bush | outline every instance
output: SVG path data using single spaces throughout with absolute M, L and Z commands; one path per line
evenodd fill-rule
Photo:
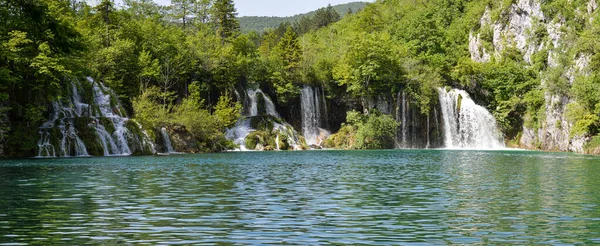
M 325 148 L 348 149 L 353 149 L 354 144 L 356 141 L 356 135 L 357 127 L 352 125 L 343 125 L 337 133 L 331 135 L 324 143 Z
M 600 154 L 600 135 L 593 137 L 592 140 L 585 145 L 584 148 L 586 154 Z
M 250 149 L 251 150 L 256 150 L 257 146 L 260 144 L 263 148 L 265 150 L 274 150 L 276 147 L 276 136 L 268 132 L 262 131 L 255 131 L 253 132 L 252 132 L 247 136 L 245 140 L 246 148 Z
M 348 125 L 344 125 L 337 133 L 330 136 L 325 142 L 325 147 L 330 148 L 355 149 L 392 149 L 395 147 L 396 133 L 399 123 L 394 120 L 391 116 L 383 114 L 376 110 L 372 110 L 370 116 L 365 116 L 358 112 L 354 111 L 348 112 L 347 119 Z
M 366 123 L 359 125 L 356 137 L 356 149 L 393 149 L 395 145 L 396 132 L 399 125 L 391 116 L 382 114 L 376 112 L 369 116 Z
M 190 96 L 184 99 L 179 105 L 173 106 L 160 104 L 160 91 L 156 88 L 149 88 L 139 97 L 133 101 L 136 120 L 146 128 L 156 130 L 166 125 L 183 125 L 197 142 L 203 152 L 214 152 L 231 149 L 232 143 L 225 139 L 224 131 L 234 125 L 240 117 L 241 107 L 240 103 L 234 103 L 230 98 L 222 96 L 214 107 L 214 113 L 212 114 L 206 109 L 202 108 L 203 102 L 199 97 L 199 93 L 195 91 L 190 91 Z

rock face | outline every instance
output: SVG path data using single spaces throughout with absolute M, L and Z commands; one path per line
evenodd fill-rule
M 170 127 L 164 127 L 170 137 L 171 142 L 173 147 L 176 152 L 187 153 L 199 153 L 200 151 L 199 147 L 193 136 L 187 130 L 184 126 L 179 125 L 175 125 Z
M 565 18 L 559 15 L 550 20 L 542 10 L 540 0 L 518 0 L 510 6 L 504 6 L 499 20 L 491 21 L 489 7 L 483 14 L 480 20 L 480 29 L 471 33 L 469 37 L 469 49 L 472 60 L 481 63 L 490 62 L 492 57 L 500 58 L 503 50 L 509 47 L 514 47 L 520 51 L 525 61 L 531 64 L 533 55 L 540 52 L 548 52 L 547 65 L 551 68 L 566 66 L 564 72 L 571 86 L 578 76 L 584 76 L 588 74 L 586 70 L 591 58 L 588 54 L 577 54 L 570 64 L 563 64 L 558 60 L 558 56 L 570 48 L 573 44 L 564 41 L 566 23 Z M 521 147 L 532 149 L 538 149 L 554 151 L 568 151 L 584 153 L 584 146 L 590 139 L 585 136 L 572 136 L 573 123 L 566 118 L 567 105 L 576 101 L 567 95 L 556 95 L 546 92 L 544 96 L 545 100 L 544 110 L 546 116 L 538 129 L 523 127 L 520 143 Z M 598 7 L 596 0 L 590 0 L 586 6 L 581 6 L 576 10 L 577 14 L 592 21 L 592 15 Z M 484 36 L 490 29 L 494 31 L 491 44 L 492 50 L 486 48 Z M 541 39 L 535 36 L 536 32 L 547 33 L 547 39 Z M 542 79 L 542 85 L 548 82 Z

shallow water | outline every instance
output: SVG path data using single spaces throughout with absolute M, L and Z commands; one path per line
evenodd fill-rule
M 211 244 L 218 243 L 241 244 L 391 244 L 506 244 L 510 243 L 531 244 L 600 244 L 600 157 L 568 154 L 518 151 L 496 151 L 397 150 L 389 151 L 242 152 L 205 155 L 185 155 L 150 157 L 136 157 L 8 160 L 0 162 L 0 244 L 139 244 Z

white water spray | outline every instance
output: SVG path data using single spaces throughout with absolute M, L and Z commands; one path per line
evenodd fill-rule
M 496 121 L 492 114 L 483 107 L 476 104 L 465 91 L 454 89 L 448 91 L 444 88 L 438 88 L 444 126 L 445 142 L 445 147 L 451 149 L 455 148 L 468 149 L 503 149 L 505 146 L 502 141 L 502 136 L 499 132 L 497 126 Z
M 302 123 L 302 132 L 308 145 L 320 145 L 322 141 L 328 137 L 330 133 L 322 128 L 324 124 L 324 119 L 326 116 L 326 107 L 322 91 L 317 88 L 306 86 L 301 90 L 301 101 Z

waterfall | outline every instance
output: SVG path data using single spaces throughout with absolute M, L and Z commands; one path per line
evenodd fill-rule
M 247 95 L 250 101 L 250 111 L 249 109 L 250 114 L 246 116 L 257 116 L 261 114 L 263 112 L 259 112 L 259 106 L 258 104 L 261 99 L 265 100 L 264 101 L 265 112 L 268 116 L 269 115 L 277 117 L 280 117 L 277 111 L 276 110 L 275 106 L 271 99 L 262 92 L 262 90 L 258 89 L 254 90 L 250 89 L 247 91 Z
M 116 156 L 122 156 L 131 155 L 132 153 L 129 147 L 127 139 L 127 135 L 131 133 L 129 131 L 125 126 L 125 124 L 129 119 L 122 113 L 120 104 L 116 101 L 116 97 L 112 91 L 99 82 L 95 82 L 91 77 L 87 79 L 91 83 L 93 92 L 93 105 L 99 110 L 95 110 L 92 114 L 92 118 L 101 118 L 101 117 L 109 119 L 115 131 L 111 134 L 107 133 L 105 126 L 98 124 L 93 125 L 100 138 L 104 138 L 106 143 L 110 143 L 110 148 L 104 148 L 105 156 L 115 155 Z
M 53 102 L 51 115 L 48 121 L 42 124 L 39 129 L 40 138 L 38 142 L 38 157 L 68 157 L 89 156 L 89 150 L 86 146 L 86 141 L 96 141 L 102 150 L 92 154 L 105 156 L 118 155 L 130 155 L 137 151 L 146 151 L 155 153 L 153 143 L 140 125 L 128 120 L 115 94 L 101 83 L 95 81 L 91 78 L 87 78 L 88 85 L 76 80 L 72 81 L 70 88 L 70 97 Z M 86 102 L 80 90 L 89 88 L 91 98 L 87 98 Z M 136 135 L 129 130 L 134 128 L 142 134 Z M 80 137 L 85 135 L 87 139 Z
M 245 95 L 237 91 L 238 100 L 243 99 L 244 110 L 243 110 L 245 118 L 239 120 L 234 127 L 227 129 L 225 135 L 227 139 L 232 140 L 235 144 L 239 146 L 239 151 L 247 151 L 245 143 L 246 138 L 252 131 L 257 131 L 251 127 L 252 118 L 264 116 L 266 115 L 280 118 L 279 114 L 276 110 L 275 106 L 271 99 L 259 89 L 248 89 Z M 294 130 L 292 126 L 286 123 L 281 124 L 273 121 L 273 127 L 270 133 L 277 134 L 276 141 L 276 146 L 272 146 L 279 150 L 280 148 L 279 143 L 280 135 L 286 139 L 290 146 L 294 149 L 301 149 L 300 141 L 298 137 L 298 133 Z
M 401 124 L 402 132 L 402 144 L 404 147 L 408 146 L 407 140 L 408 130 L 407 118 L 408 110 L 408 106 L 406 98 L 406 93 L 404 92 L 402 92 L 402 99 L 401 103 L 402 111 L 402 120 Z
M 320 144 L 329 134 L 330 133 L 323 129 L 324 123 L 324 118 L 326 118 L 326 105 L 324 105 L 324 97 L 321 90 L 308 86 L 304 86 L 301 91 L 301 101 L 302 123 L 302 133 L 306 140 L 307 144 L 312 146 Z M 324 115 L 320 114 L 325 111 Z
M 79 156 L 89 156 L 85 145 L 78 135 L 78 134 L 75 128 L 75 118 L 80 117 L 83 113 L 85 109 L 89 109 L 89 105 L 82 103 L 76 85 L 72 85 L 72 96 L 69 102 L 65 104 L 66 103 L 52 102 L 53 113 L 48 121 L 42 124 L 42 125 L 39 129 L 40 138 L 38 142 L 38 157 L 57 157 L 57 154 L 64 157 Z M 61 136 L 53 136 L 52 129 L 57 129 Z M 54 145 L 55 143 L 59 148 L 58 154 Z M 52 140 L 56 140 L 54 144 Z
M 259 116 L 262 113 L 276 117 L 280 117 L 272 100 L 259 89 L 253 90 L 254 89 L 249 89 L 246 91 L 241 90 L 246 93 L 244 97 L 236 90 L 238 100 L 243 101 L 244 109 L 243 111 L 246 118 L 238 121 L 234 127 L 226 130 L 226 138 L 234 141 L 235 144 L 240 146 L 238 150 L 247 151 L 245 144 L 245 139 L 254 129 L 251 128 L 251 121 L 247 118 Z M 259 101 L 264 101 L 264 112 L 259 112 Z
M 167 153 L 175 153 L 175 151 L 172 145 L 169 134 L 168 135 L 167 129 L 163 127 L 162 129 L 161 127 L 161 133 Z
M 250 120 L 248 119 L 242 119 L 238 121 L 234 127 L 226 130 L 226 138 L 230 140 L 233 140 L 236 145 L 240 146 L 239 150 L 243 151 L 247 151 L 247 148 L 245 146 L 245 139 L 253 130 L 250 125 Z
M 279 137 L 279 134 L 286 136 L 289 144 L 292 148 L 294 150 L 302 150 L 298 134 L 294 128 L 290 125 L 286 123 L 284 124 L 274 123 L 274 125 L 273 130 L 278 133 L 277 137 Z M 277 145 L 279 144 L 278 142 Z
M 442 115 L 444 128 L 444 139 L 446 148 L 490 149 L 500 149 L 505 147 L 502 140 L 502 137 L 497 128 L 496 121 L 492 114 L 483 107 L 476 104 L 465 91 L 454 89 L 448 91 L 444 88 L 439 88 L 439 98 L 442 111 Z

